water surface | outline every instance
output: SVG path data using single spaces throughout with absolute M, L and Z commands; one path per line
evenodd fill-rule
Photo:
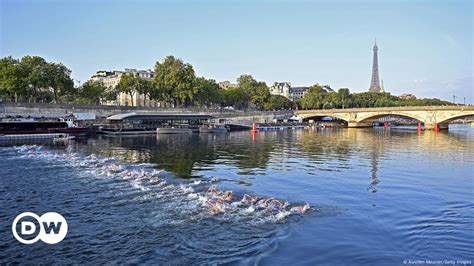
M 303 264 L 402 264 L 404 259 L 473 260 L 474 230 L 473 174 L 474 170 L 474 130 L 466 126 L 452 126 L 450 131 L 437 133 L 390 129 L 346 129 L 298 130 L 251 133 L 239 132 L 222 135 L 205 134 L 135 137 L 98 137 L 74 141 L 65 146 L 0 147 L 0 204 L 2 208 L 0 215 L 0 261 L 26 263 L 218 263 Z M 37 244 L 26 246 L 15 241 L 11 233 L 11 224 L 15 216 L 24 211 L 32 211 L 40 214 L 50 211 L 61 213 L 68 221 L 70 231 L 64 241 L 56 245 Z M 225 212 L 213 216 L 203 202 L 211 185 L 222 191 L 233 190 L 236 203 L 245 194 L 258 195 L 263 198 L 274 197 L 287 204 L 284 210 L 248 210 L 248 206 L 229 205 Z M 160 177 L 160 181 L 147 177 L 117 175 L 109 173 L 103 165 L 120 164 L 123 171 L 154 173 Z M 291 213 L 289 208 L 309 203 L 311 210 L 305 214 Z

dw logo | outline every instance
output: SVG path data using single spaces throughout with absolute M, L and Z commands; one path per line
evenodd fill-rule
M 31 212 L 23 212 L 14 219 L 12 226 L 12 232 L 15 238 L 20 242 L 24 244 L 32 244 L 40 240 L 48 244 L 55 244 L 61 242 L 66 236 L 68 229 L 67 223 L 64 217 L 58 213 L 52 212 L 45 213 L 41 217 Z

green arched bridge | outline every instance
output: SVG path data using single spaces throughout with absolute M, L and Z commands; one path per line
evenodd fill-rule
M 456 119 L 471 115 L 474 115 L 474 106 L 414 106 L 412 107 L 392 107 L 370 108 L 331 109 L 319 110 L 301 110 L 294 112 L 300 117 L 304 119 L 310 119 L 320 117 L 331 117 L 340 119 L 347 122 L 348 127 L 371 127 L 374 120 L 375 120 L 388 115 L 397 115 L 405 117 L 412 118 L 424 123 L 426 129 L 434 129 L 436 126 L 440 129 L 447 129 L 449 122 Z

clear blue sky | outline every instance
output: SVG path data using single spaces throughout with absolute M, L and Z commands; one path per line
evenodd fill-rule
M 192 64 L 197 74 L 220 81 L 225 80 L 234 81 L 240 74 L 247 73 L 270 84 L 276 81 L 289 81 L 296 86 L 318 83 L 329 84 L 334 88 L 347 87 L 356 92 L 369 90 L 373 41 L 378 38 L 380 75 L 391 94 L 413 93 L 421 97 L 436 97 L 451 100 L 454 93 L 462 103 L 464 97 L 473 104 L 473 1 L 299 1 L 69 1 L 44 1 L 0 0 L 1 33 L 0 56 L 11 55 L 18 58 L 28 54 L 45 57 L 49 61 L 62 62 L 70 68 L 74 78 L 83 82 L 98 70 L 119 70 L 125 68 L 152 69 L 156 61 L 172 54 Z

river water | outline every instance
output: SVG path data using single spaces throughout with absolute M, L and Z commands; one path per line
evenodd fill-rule
M 192 263 L 279 264 L 400 264 L 426 260 L 457 261 L 474 261 L 474 129 L 464 125 L 450 127 L 449 132 L 425 132 L 391 129 L 337 129 L 260 132 L 254 135 L 248 132 L 234 132 L 222 135 L 205 134 L 135 137 L 111 137 L 103 136 L 73 141 L 66 145 L 39 145 L 0 147 L 0 262 L 19 263 L 78 263 L 97 264 L 101 263 L 186 264 Z M 14 217 L 26 210 L 40 214 L 52 211 L 62 214 L 68 222 L 69 233 L 61 243 L 51 245 L 40 242 L 30 245 L 21 244 L 12 237 L 11 228 Z M 220 205 L 218 214 L 211 213 L 216 197 L 207 191 L 212 187 L 220 192 L 233 191 L 233 199 Z M 265 206 L 261 202 L 241 201 L 245 194 L 281 200 Z M 303 213 L 297 211 L 307 204 L 311 207 Z

